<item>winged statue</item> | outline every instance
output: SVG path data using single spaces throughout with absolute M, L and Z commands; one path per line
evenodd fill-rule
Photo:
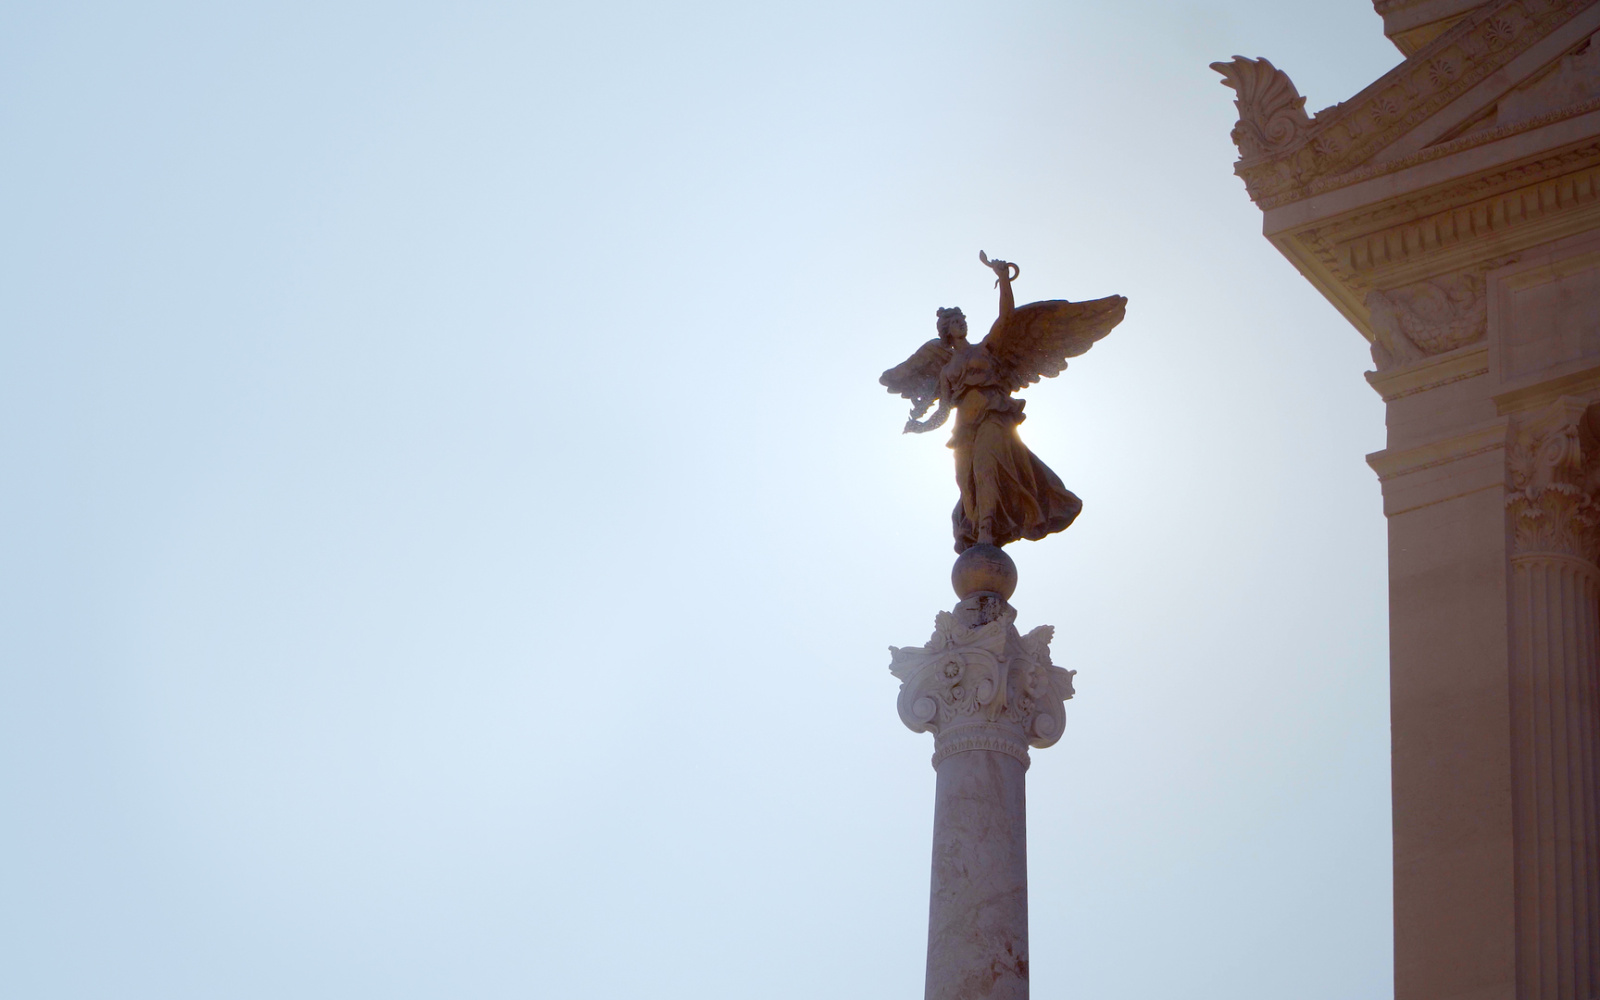
M 937 337 L 924 343 L 908 360 L 884 372 L 879 383 L 913 403 L 904 432 L 919 433 L 942 427 L 953 410 L 957 420 L 949 445 L 954 451 L 960 498 L 951 515 L 958 554 L 976 545 L 1003 546 L 1021 538 L 1036 540 L 1069 527 L 1081 509 L 1081 501 L 1021 441 L 1016 428 L 1024 419 L 1024 402 L 1010 395 L 1045 377 L 1055 377 L 1123 320 L 1127 299 L 1119 294 L 1084 302 L 1047 300 L 1016 307 L 1011 283 L 1021 274 L 1018 265 L 979 254 L 980 261 L 996 273 L 1000 314 L 980 344 L 968 343 L 966 318 L 958 307 L 937 310 Z M 937 403 L 937 410 L 925 420 L 920 419 Z

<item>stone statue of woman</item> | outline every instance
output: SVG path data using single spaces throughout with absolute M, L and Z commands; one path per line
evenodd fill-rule
M 960 499 L 952 514 L 956 552 L 962 553 L 974 546 L 1003 546 L 1020 538 L 1036 540 L 1069 527 L 1081 509 L 1081 501 L 1021 442 L 1016 429 L 1023 419 L 1024 402 L 1010 395 L 1043 377 L 1055 377 L 1067 367 L 1067 359 L 1083 354 L 1123 319 L 1127 299 L 1117 295 L 1085 302 L 1047 300 L 1016 308 L 1011 285 L 1021 271 L 1016 264 L 990 259 L 980 251 L 980 260 L 995 272 L 999 289 L 999 315 L 982 343 L 968 343 L 966 318 L 959 308 L 938 309 L 937 338 L 926 342 L 905 362 L 883 373 L 880 383 L 914 403 L 905 432 L 926 432 L 942 425 L 953 408 L 957 422 L 949 444 L 954 451 Z M 918 420 L 936 401 L 939 409 L 925 421 Z

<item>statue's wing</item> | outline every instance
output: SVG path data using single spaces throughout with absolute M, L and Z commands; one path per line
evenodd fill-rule
M 1010 316 L 996 321 L 982 344 L 994 359 L 1008 390 L 1015 391 L 1044 377 L 1054 377 L 1067 367 L 1067 359 L 1083 354 L 1123 319 L 1127 300 L 1121 295 L 1082 302 L 1051 300 L 1036 302 L 1015 309 Z
M 906 430 L 928 429 L 938 425 L 931 421 L 926 425 L 918 424 L 917 419 L 927 412 L 939 395 L 939 373 L 952 357 L 953 351 L 936 337 L 926 342 L 906 361 L 882 374 L 880 381 L 890 392 L 898 394 L 912 401 L 912 407 Z

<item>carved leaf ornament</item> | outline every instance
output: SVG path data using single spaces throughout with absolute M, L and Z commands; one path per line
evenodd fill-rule
M 1210 68 L 1223 75 L 1222 84 L 1236 91 L 1235 105 L 1239 113 L 1239 120 L 1231 134 L 1243 160 L 1251 160 L 1288 148 L 1310 128 L 1311 120 L 1304 111 L 1305 97 L 1301 96 L 1288 76 L 1264 58 L 1257 59 L 1235 56 L 1231 62 L 1212 63 Z
M 1583 401 L 1568 397 L 1526 422 L 1510 443 L 1508 454 L 1509 491 L 1506 502 L 1518 556 L 1560 554 L 1593 562 L 1600 553 L 1600 506 L 1593 493 L 1600 474 L 1600 458 L 1591 449 L 1586 455 L 1581 428 L 1588 408 Z
M 1534 494 L 1516 493 L 1508 497 L 1508 508 L 1512 514 L 1517 553 L 1557 553 L 1595 561 L 1596 530 L 1600 525 L 1600 508 L 1589 494 L 1568 483 L 1555 483 Z
M 891 647 L 890 672 L 903 682 L 897 705 L 903 722 L 913 731 L 946 734 L 977 724 L 991 731 L 997 725 L 1018 734 L 1021 741 L 1040 749 L 1054 744 L 1063 732 L 1064 702 L 1073 697 L 1073 672 L 1052 664 L 1048 647 L 1054 633 L 1052 626 L 1039 626 L 1023 636 L 1014 627 L 1016 611 L 1006 604 L 990 615 L 971 600 L 959 604 L 955 613 L 939 612 L 931 639 L 922 647 Z
M 1516 24 L 1501 15 L 1490 19 L 1485 30 L 1485 39 L 1491 48 L 1498 48 L 1504 46 L 1516 37 L 1517 31 Z

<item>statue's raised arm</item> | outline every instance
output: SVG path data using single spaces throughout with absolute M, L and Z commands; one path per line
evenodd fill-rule
M 1066 369 L 1068 360 L 1084 353 L 1123 320 L 1127 299 L 1119 294 L 1082 302 L 1049 299 L 1014 308 L 1011 284 L 1020 270 L 1005 261 L 991 261 L 980 251 L 980 260 L 995 271 L 1001 291 L 1000 313 L 982 344 L 995 362 L 995 369 L 1009 392 L 1017 391 L 1043 377 L 1054 377 Z
M 995 272 L 997 276 L 995 286 L 1000 289 L 999 312 L 997 322 L 1003 321 L 1015 311 L 1014 297 L 1011 285 L 1020 275 L 1020 267 L 1012 262 L 990 259 L 985 252 L 980 250 L 979 256 L 980 262 Z

